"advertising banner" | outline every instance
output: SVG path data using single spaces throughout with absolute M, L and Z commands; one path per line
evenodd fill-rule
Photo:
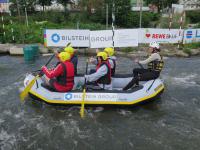
M 139 34 L 139 43 L 149 43 L 153 42 L 164 43 L 178 43 L 182 41 L 183 31 L 182 29 L 180 34 L 179 36 L 179 31 L 181 30 L 177 29 L 157 29 L 147 28 L 145 29 L 140 29 Z
M 99 48 L 112 47 L 113 43 L 112 37 L 113 33 L 112 30 L 100 30 L 98 31 L 90 31 L 90 48 Z
M 122 29 L 120 30 L 115 30 L 115 32 L 114 43 L 115 47 L 134 47 L 138 46 L 138 41 L 139 43 L 138 36 L 138 29 Z
M 138 29 L 122 29 L 120 30 L 115 30 L 114 33 L 114 47 L 131 47 L 138 46 Z M 112 47 L 113 45 L 113 37 L 112 39 L 113 34 L 112 30 L 101 30 L 99 31 L 90 31 L 90 47 L 93 48 L 99 48 Z
M 184 44 L 187 43 L 199 42 L 200 40 L 200 29 L 189 29 L 185 30 L 184 34 L 184 38 L 183 42 Z
M 200 40 L 200 29 L 188 29 L 184 31 L 185 30 L 173 29 L 160 29 L 144 28 L 142 29 L 123 29 L 115 30 L 114 33 L 114 42 L 113 41 L 113 34 L 112 30 L 100 30 L 96 31 L 82 30 L 74 30 L 48 29 L 44 31 L 44 42 L 45 46 L 60 47 L 65 47 L 67 43 L 71 42 L 74 47 L 82 47 L 99 48 L 112 47 L 114 43 L 114 46 L 115 47 L 133 47 L 138 46 L 138 43 L 149 43 L 153 42 L 164 43 L 178 43 L 183 41 L 184 45 L 186 43 L 199 42 Z
M 89 43 L 90 31 L 88 30 L 66 30 L 52 29 L 48 29 L 44 31 L 44 38 L 45 46 L 60 47 L 65 47 L 67 43 L 71 42 L 71 44 L 75 47 L 89 47 Z

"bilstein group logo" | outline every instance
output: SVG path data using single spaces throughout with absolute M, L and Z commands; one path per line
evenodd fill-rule
M 64 100 L 68 100 L 72 99 L 72 93 L 66 93 L 64 96 Z
M 55 34 L 52 34 L 51 38 L 54 43 L 58 43 L 59 42 L 61 38 L 60 37 L 57 33 L 53 33 Z

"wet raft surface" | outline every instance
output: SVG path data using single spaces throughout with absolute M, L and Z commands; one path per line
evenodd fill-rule
M 91 107 L 87 108 L 86 118 L 82 120 L 79 115 L 79 106 L 74 106 L 70 107 L 54 106 L 48 105 L 44 103 L 27 99 L 25 104 L 21 104 L 18 96 L 19 92 L 18 89 L 22 86 L 25 73 L 32 70 L 36 70 L 47 61 L 48 57 L 44 58 L 40 58 L 32 65 L 24 63 L 23 59 L 19 57 L 1 56 L 0 59 L 0 111 L 0 149 L 4 150 L 17 149 L 15 150 L 28 149 L 80 149 L 84 150 L 105 149 L 117 149 L 115 150 L 128 149 L 140 150 L 155 149 L 170 150 L 185 149 L 190 150 L 199 149 L 200 143 L 200 80 L 199 76 L 200 72 L 200 58 L 190 58 L 186 59 L 178 58 L 170 58 L 166 60 L 166 64 L 162 76 L 166 85 L 166 89 L 161 98 L 149 103 L 129 108 L 95 108 Z M 133 67 L 139 67 L 132 63 L 129 59 L 123 58 L 119 58 L 117 72 L 122 73 L 131 73 Z M 85 69 L 85 58 L 81 57 L 79 61 L 79 72 L 83 73 Z

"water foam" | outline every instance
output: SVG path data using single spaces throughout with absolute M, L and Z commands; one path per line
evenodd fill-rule
M 171 84 L 179 85 L 183 85 L 188 87 L 193 86 L 198 86 L 199 88 L 200 84 L 199 86 L 198 82 L 194 81 L 198 79 L 198 74 L 188 74 L 184 73 L 179 76 L 177 77 L 172 77 L 164 76 L 164 79 L 167 80 L 171 80 Z
M 8 134 L 5 130 L 1 130 L 0 135 L 0 140 L 1 150 L 5 150 L 12 149 L 12 146 L 13 148 L 16 142 L 16 137 L 12 134 Z
M 2 119 L 0 119 L 0 120 L 0 124 L 4 122 L 6 121 Z
M 118 112 L 119 114 L 124 116 L 131 115 L 133 113 L 131 111 L 120 109 Z
M 20 88 L 21 82 L 22 81 L 18 81 L 16 82 L 15 82 L 7 86 L 4 86 L 1 90 L 0 88 L 0 93 L 1 97 L 3 95 L 9 95 L 9 92 L 13 89 Z

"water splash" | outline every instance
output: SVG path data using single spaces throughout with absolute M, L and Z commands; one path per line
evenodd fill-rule
M 194 74 L 182 73 L 184 74 L 180 74 L 180 75 L 175 77 L 169 76 L 163 76 L 164 80 L 168 81 L 171 83 L 169 84 L 176 85 L 181 85 L 181 86 L 183 85 L 187 87 L 196 86 L 200 87 L 198 86 L 200 86 L 197 81 L 198 77 L 198 74 L 192 73 Z
M 127 116 L 132 114 L 132 112 L 128 110 L 120 109 L 118 112 L 120 115 Z
M 8 134 L 7 131 L 3 130 L 1 130 L 0 135 L 0 142 L 1 150 L 9 150 L 13 149 L 14 146 L 17 140 L 16 141 L 16 137 L 12 134 Z

